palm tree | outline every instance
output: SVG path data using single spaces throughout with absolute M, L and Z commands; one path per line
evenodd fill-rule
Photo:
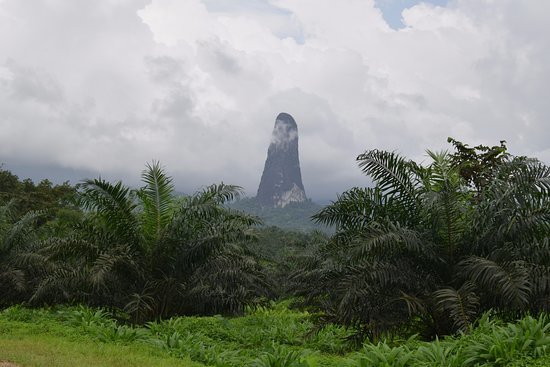
M 77 300 L 99 305 L 123 308 L 132 314 L 135 322 L 178 313 L 209 312 L 237 312 L 265 291 L 261 269 L 247 253 L 243 244 L 250 239 L 248 229 L 259 222 L 256 218 L 226 208 L 223 204 L 239 195 L 240 187 L 222 184 L 210 186 L 190 196 L 175 197 L 172 181 L 158 162 L 153 162 L 142 172 L 143 188 L 134 191 L 120 183 L 112 184 L 101 179 L 87 180 L 81 185 L 80 202 L 87 215 L 73 236 L 52 241 L 47 247 L 53 261 L 57 262 L 57 269 L 44 280 L 35 295 L 35 300 L 61 296 L 68 300 Z
M 549 168 L 535 160 L 511 157 L 501 150 L 497 152 L 500 162 L 483 175 L 488 178 L 483 185 L 470 187 L 454 154 L 427 152 L 432 162 L 425 168 L 392 152 L 372 150 L 357 157 L 360 169 L 374 180 L 375 188 L 355 188 L 343 193 L 337 200 L 314 216 L 318 222 L 336 226 L 336 233 L 318 256 L 292 277 L 298 285 L 302 281 L 311 291 L 302 286 L 298 293 L 319 301 L 334 320 L 360 329 L 374 337 L 384 332 L 411 327 L 420 320 L 424 332 L 428 336 L 466 329 L 481 311 L 491 308 L 512 315 L 528 311 L 539 311 L 547 308 L 549 295 L 550 251 L 548 238 L 550 230 Z
M 37 230 L 37 221 L 43 214 L 39 212 L 30 212 L 18 219 L 13 216 L 12 211 L 16 201 L 12 200 L 0 207 L 0 307 L 8 306 L 28 299 L 33 282 L 45 269 L 46 258 L 36 251 L 39 241 Z

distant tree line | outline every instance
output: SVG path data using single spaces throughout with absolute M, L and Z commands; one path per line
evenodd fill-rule
M 304 202 L 293 202 L 282 208 L 264 206 L 257 202 L 255 198 L 244 197 L 228 204 L 232 208 L 254 215 L 262 219 L 262 222 L 267 226 L 271 226 L 281 228 L 286 230 L 302 232 L 319 231 L 330 233 L 332 229 L 313 220 L 312 216 L 320 210 L 322 206 L 314 202 L 310 199 Z

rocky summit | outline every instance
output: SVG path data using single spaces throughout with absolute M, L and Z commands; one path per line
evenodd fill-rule
M 302 202 L 306 201 L 306 196 L 304 187 L 302 182 L 298 148 L 298 132 L 297 125 L 292 116 L 286 113 L 280 113 L 277 117 L 275 123 L 264 169 L 261 179 L 257 194 L 256 199 L 261 205 L 272 207 L 284 207 L 292 202 Z

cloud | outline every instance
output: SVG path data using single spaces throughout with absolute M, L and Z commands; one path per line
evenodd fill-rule
M 18 102 L 27 101 L 33 101 L 44 104 L 55 105 L 63 100 L 63 91 L 61 86 L 53 77 L 43 70 L 39 69 L 34 69 L 20 65 L 12 60 L 8 60 L 5 65 L 3 81 L 4 87 L 10 91 L 8 97 Z
M 424 149 L 446 148 L 447 135 L 472 144 L 494 144 L 505 138 L 512 153 L 534 155 L 550 162 L 548 122 L 550 109 L 545 97 L 550 71 L 549 27 L 543 14 L 548 14 L 550 4 L 536 0 L 454 0 L 444 7 L 421 3 L 402 11 L 404 29 L 395 30 L 388 26 L 373 0 L 340 0 L 337 7 L 332 0 L 234 0 L 178 0 L 38 1 L 1 0 L 0 11 L 0 160 L 8 165 L 61 167 L 76 172 L 99 172 L 106 177 L 120 178 L 138 185 L 139 173 L 147 160 L 160 159 L 183 192 L 221 180 L 242 185 L 251 196 L 256 192 L 276 116 L 280 111 L 291 113 L 298 123 L 303 179 L 308 195 L 322 200 L 350 187 L 367 183 L 353 161 L 363 150 L 375 148 L 397 150 L 413 158 L 424 160 Z

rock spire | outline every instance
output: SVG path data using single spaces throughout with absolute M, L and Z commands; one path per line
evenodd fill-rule
M 297 125 L 292 116 L 286 113 L 280 113 L 277 117 L 275 123 L 264 169 L 261 179 L 257 194 L 256 199 L 261 205 L 273 207 L 284 207 L 292 202 L 304 202 L 306 199 L 305 190 L 302 181 L 299 161 L 298 144 L 298 132 Z

